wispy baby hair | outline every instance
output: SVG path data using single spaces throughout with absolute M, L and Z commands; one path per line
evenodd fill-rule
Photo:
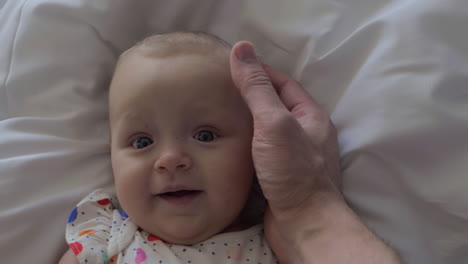
M 198 31 L 180 31 L 174 32 L 153 35 L 136 44 L 128 50 L 123 53 L 119 58 L 122 59 L 131 54 L 136 53 L 148 56 L 153 56 L 162 58 L 171 56 L 197 54 L 216 56 L 224 56 L 228 55 L 231 48 L 229 43 L 217 36 L 209 33 Z

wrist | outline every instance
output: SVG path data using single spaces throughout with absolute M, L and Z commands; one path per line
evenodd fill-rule
M 301 207 L 302 210 L 288 216 L 278 216 L 278 225 L 281 229 L 283 236 L 292 246 L 295 251 L 296 260 L 300 263 L 400 263 L 396 254 L 378 238 L 362 223 L 357 215 L 349 208 L 341 194 L 333 192 L 322 192 L 314 194 L 310 200 L 304 203 Z
M 308 241 L 312 237 L 320 237 L 322 234 L 339 231 L 336 229 L 347 229 L 344 225 L 348 225 L 352 223 L 347 219 L 352 219 L 355 215 L 349 208 L 340 193 L 334 192 L 317 192 L 306 201 L 305 201 L 298 207 L 293 210 L 278 215 L 278 222 L 283 223 L 282 226 L 288 227 L 288 234 L 290 234 L 290 239 L 296 244 L 301 245 L 304 241 Z

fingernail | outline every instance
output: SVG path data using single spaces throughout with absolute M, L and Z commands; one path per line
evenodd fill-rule
M 255 52 L 252 44 L 248 42 L 245 42 L 241 44 L 241 45 L 236 51 L 236 55 L 238 59 L 245 63 L 256 63 L 257 61 Z

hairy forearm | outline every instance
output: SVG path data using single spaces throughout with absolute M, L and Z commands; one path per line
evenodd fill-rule
M 326 195 L 317 196 L 315 201 L 309 204 L 307 211 L 302 213 L 300 221 L 297 224 L 301 225 L 300 231 L 295 234 L 294 242 L 298 257 L 294 262 L 306 264 L 324 263 L 329 264 L 339 263 L 356 264 L 378 263 L 379 264 L 396 264 L 402 263 L 397 254 L 381 240 L 370 231 L 340 197 L 324 194 Z

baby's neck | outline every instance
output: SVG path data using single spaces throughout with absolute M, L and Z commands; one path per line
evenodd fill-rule
M 250 227 L 250 226 L 243 223 L 238 219 L 237 220 L 224 229 L 221 233 L 225 233 L 232 232 L 241 231 L 246 229 Z

